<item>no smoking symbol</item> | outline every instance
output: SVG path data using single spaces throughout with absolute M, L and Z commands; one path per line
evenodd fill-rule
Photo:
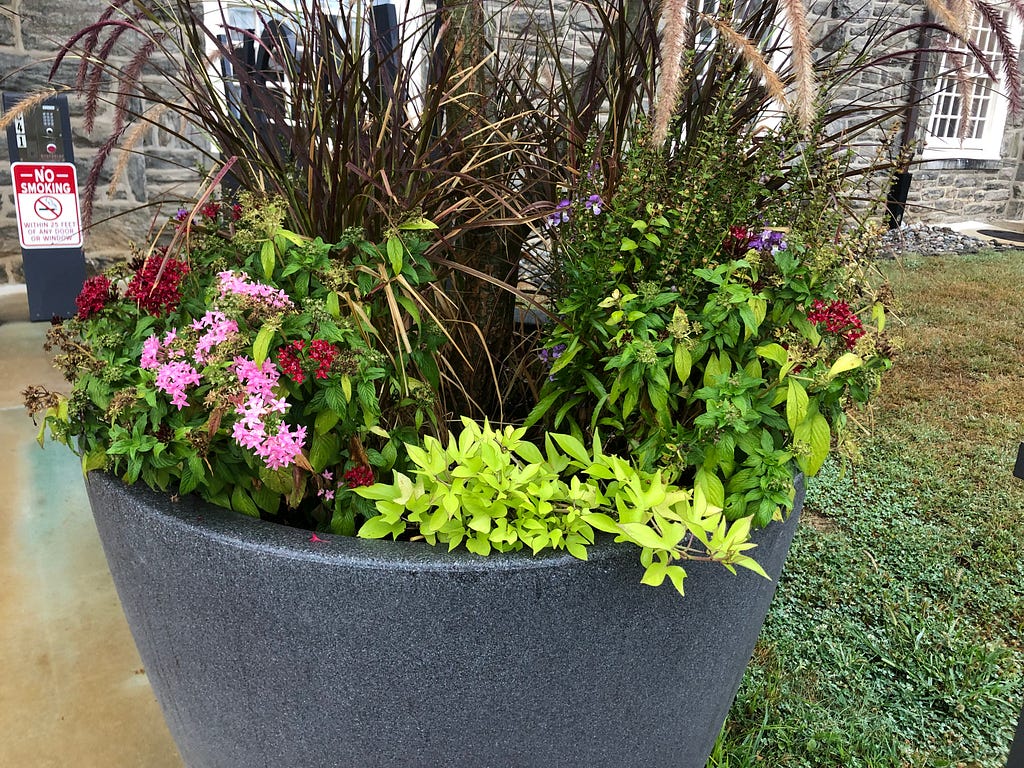
M 41 219 L 50 221 L 58 219 L 62 213 L 62 207 L 60 202 L 57 198 L 49 196 L 42 196 L 35 201 L 34 206 L 34 210 L 37 216 Z

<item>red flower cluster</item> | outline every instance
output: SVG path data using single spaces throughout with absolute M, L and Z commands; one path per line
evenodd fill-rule
M 738 225 L 730 227 L 722 247 L 728 255 L 737 258 L 742 257 L 748 249 L 748 245 L 751 239 L 752 232 L 743 226 Z
M 311 342 L 309 354 L 309 358 L 317 363 L 317 368 L 314 375 L 318 379 L 322 379 L 327 378 L 331 366 L 339 353 L 338 348 L 332 344 L 323 340 L 316 339 Z
M 841 335 L 848 349 L 853 349 L 858 339 L 865 334 L 861 320 L 852 311 L 846 302 L 835 300 L 826 303 L 819 299 L 813 302 L 811 310 L 808 314 L 808 320 L 815 324 L 824 323 L 827 331 Z
M 154 316 L 161 316 L 176 308 L 180 300 L 180 282 L 189 271 L 188 263 L 172 258 L 164 258 L 155 256 L 148 259 L 132 278 L 128 285 L 126 295 L 137 302 L 142 309 Z
M 200 214 L 210 221 L 214 221 L 222 214 L 233 221 L 237 221 L 241 218 L 242 208 L 240 204 L 236 203 L 231 204 L 214 202 L 209 202 L 200 209 Z
M 353 488 L 374 485 L 375 479 L 372 470 L 368 467 L 363 465 L 359 465 L 345 472 L 343 476 L 344 480 L 350 488 Z
M 81 291 L 76 300 L 76 305 L 78 309 L 78 318 L 85 320 L 102 310 L 111 296 L 111 283 L 106 276 L 100 275 L 87 279 L 84 283 Z
M 338 347 L 324 340 L 315 339 L 310 343 L 308 352 L 306 352 L 306 343 L 302 340 L 294 341 L 289 345 L 278 350 L 278 363 L 282 371 L 295 382 L 300 384 L 305 380 L 306 370 L 310 371 L 316 379 L 324 379 L 328 377 L 331 366 L 339 353 Z
M 298 340 L 285 347 L 281 348 L 278 352 L 278 364 L 284 374 L 288 376 L 296 383 L 302 383 L 305 377 L 299 355 L 305 348 L 305 342 L 302 340 Z

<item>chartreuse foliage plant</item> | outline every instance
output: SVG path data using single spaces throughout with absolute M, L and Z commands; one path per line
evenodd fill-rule
M 445 445 L 429 436 L 422 447 L 407 446 L 413 478 L 396 470 L 393 483 L 358 488 L 356 494 L 376 502 L 379 514 L 365 522 L 358 535 L 368 538 L 399 537 L 411 528 L 431 544 L 447 544 L 450 551 L 461 544 L 478 555 L 529 548 L 535 554 L 545 549 L 565 550 L 583 560 L 598 530 L 640 547 L 644 584 L 656 586 L 668 579 L 682 595 L 686 573 L 679 560 L 716 560 L 731 570 L 740 565 L 765 575 L 762 569 L 745 552 L 755 546 L 749 542 L 750 519 L 728 526 L 720 505 L 713 504 L 701 482 L 693 491 L 666 482 L 660 471 L 643 471 L 622 457 L 604 453 L 596 438 L 591 451 L 570 434 L 546 434 L 544 451 L 525 439 L 526 430 L 509 426 L 500 431 L 464 418 L 462 431 Z

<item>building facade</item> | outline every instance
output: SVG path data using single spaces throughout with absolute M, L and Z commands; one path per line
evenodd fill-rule
M 1024 111 L 1014 114 L 1000 84 L 993 85 L 982 67 L 972 67 L 966 79 L 948 75 L 959 54 L 954 50 L 923 63 L 902 59 L 886 68 L 872 70 L 851 86 L 862 97 L 884 88 L 903 88 L 917 76 L 924 94 L 923 108 L 902 115 L 902 134 L 898 141 L 913 158 L 905 222 L 939 223 L 967 219 L 1024 219 Z M 93 264 L 126 255 L 131 241 L 144 241 L 158 204 L 191 199 L 199 185 L 196 156 L 156 131 L 141 137 L 132 155 L 119 160 L 115 152 L 99 172 L 92 228 L 86 233 L 86 258 Z M 0 0 L 0 74 L 0 90 L 26 93 L 45 83 L 53 57 L 63 41 L 96 20 L 101 4 L 93 0 Z M 818 0 L 811 5 L 823 49 L 842 47 L 845 36 L 892 10 L 892 0 L 878 0 L 862 5 L 846 0 Z M 75 156 L 81 182 L 89 177 L 96 156 L 114 127 L 110 107 L 99 109 L 92 134 L 85 131 L 82 104 L 72 96 Z M 0 283 L 23 281 L 11 182 L 8 176 L 0 194 Z M 979 48 L 995 56 L 997 39 L 990 23 L 979 17 L 971 28 L 972 39 Z M 1007 12 L 1003 31 L 1019 45 L 1022 33 L 1019 21 Z M 897 10 L 912 19 L 923 15 L 923 1 Z M 77 62 L 67 62 L 59 76 L 72 82 Z M 1004 63 L 997 60 L 994 68 L 1005 78 Z M 961 105 L 964 97 L 971 101 L 966 114 Z M 829 34 L 830 22 L 838 24 L 836 34 Z

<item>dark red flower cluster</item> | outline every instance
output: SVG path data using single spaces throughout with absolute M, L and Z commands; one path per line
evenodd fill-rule
M 128 285 L 126 295 L 137 302 L 142 309 L 154 316 L 164 315 L 176 308 L 180 300 L 180 284 L 182 279 L 189 271 L 188 263 L 172 258 L 165 258 L 154 254 L 135 273 Z
M 84 320 L 96 314 L 104 307 L 111 296 L 111 283 L 106 276 L 100 275 L 87 279 L 84 283 L 81 291 L 76 300 L 76 305 L 78 309 L 78 317 Z
M 322 379 L 327 378 L 332 364 L 339 354 L 338 348 L 332 344 L 323 340 L 316 339 L 311 342 L 309 354 L 309 358 L 317 363 L 317 367 L 314 376 L 318 379 Z
M 236 221 L 240 219 L 242 214 L 242 206 L 237 203 L 230 204 L 226 202 L 222 203 L 214 202 L 208 202 L 200 209 L 200 213 L 209 221 L 213 221 L 222 215 L 226 218 Z
M 811 310 L 808 314 L 808 320 L 815 324 L 824 323 L 827 331 L 841 335 L 848 349 L 853 349 L 858 339 L 865 334 L 861 320 L 852 311 L 847 302 L 836 300 L 826 303 L 819 299 L 813 302 Z
M 748 249 L 748 245 L 751 239 L 752 232 L 743 226 L 737 225 L 730 228 L 723 244 L 726 254 L 735 258 L 742 257 Z
M 281 348 L 278 352 L 278 364 L 284 374 L 291 378 L 296 383 L 302 383 L 305 377 L 299 355 L 305 349 L 305 341 L 298 340 L 285 347 Z
M 305 379 L 307 371 L 317 379 L 324 379 L 328 377 L 332 365 L 339 354 L 339 349 L 329 342 L 319 339 L 314 339 L 310 344 L 307 352 L 305 341 L 301 340 L 294 341 L 278 351 L 278 362 L 282 372 L 297 383 L 302 383 Z
M 364 465 L 359 465 L 345 472 L 343 476 L 345 483 L 351 488 L 373 485 L 375 481 L 372 469 Z

